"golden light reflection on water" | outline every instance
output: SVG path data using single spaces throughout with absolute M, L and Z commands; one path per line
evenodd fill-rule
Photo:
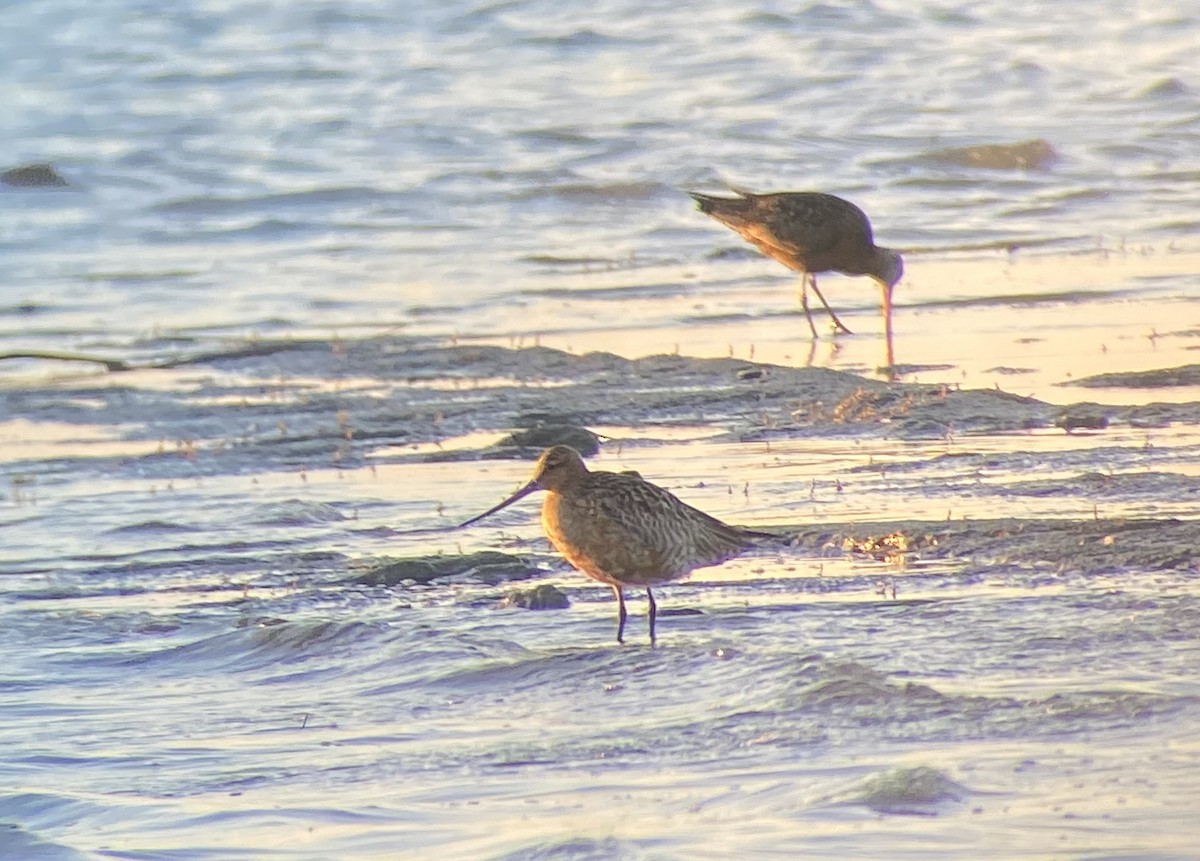
M 16 418 L 0 422 L 0 462 L 11 462 L 79 457 L 144 456 L 159 451 L 161 443 L 142 440 L 121 440 L 112 426 L 38 421 Z
M 1140 402 L 1146 391 L 1065 387 L 1070 381 L 1099 373 L 1146 370 L 1196 362 L 1200 346 L 1200 305 L 1188 291 L 1189 278 L 1200 269 L 1200 252 L 1161 250 L 1095 251 L 1071 255 L 996 254 L 989 257 L 913 256 L 895 295 L 896 360 L 900 366 L 919 366 L 904 381 L 1001 389 L 1058 403 L 1087 400 L 1105 403 Z M 538 335 L 541 345 L 575 352 L 606 351 L 629 357 L 678 353 L 695 356 L 735 358 L 786 365 L 813 365 L 871 374 L 884 363 L 882 328 L 873 293 L 857 281 L 832 275 L 822 278 L 829 299 L 856 335 L 810 340 L 797 303 L 795 278 L 772 274 L 765 261 L 751 260 L 725 264 L 683 299 L 591 290 L 554 296 L 554 313 L 542 314 L 535 297 L 518 309 L 492 309 L 490 329 L 501 334 L 472 337 L 475 342 L 508 345 L 513 331 L 529 332 L 540 319 L 569 320 L 568 327 Z M 1200 398 L 1195 389 L 1154 389 L 1153 400 L 1176 402 Z M 581 289 L 590 280 L 577 277 Z

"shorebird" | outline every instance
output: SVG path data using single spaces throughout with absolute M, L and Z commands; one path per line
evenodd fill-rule
M 851 275 L 869 275 L 881 285 L 889 367 L 893 363 L 891 307 L 892 290 L 903 274 L 903 261 L 898 251 L 874 245 L 872 229 L 866 214 L 855 205 L 837 196 L 816 192 L 785 192 L 757 194 L 735 189 L 738 198 L 719 197 L 691 192 L 700 210 L 729 227 L 765 254 L 801 274 L 801 303 L 814 338 L 818 335 L 807 301 L 807 288 L 810 283 L 836 328 L 846 333 L 850 332 L 827 303 L 817 286 L 815 274 L 830 271 Z
M 542 451 L 529 482 L 495 507 L 459 525 L 467 527 L 538 490 L 548 491 L 542 506 L 542 526 L 550 542 L 574 567 L 588 577 L 611 587 L 618 603 L 617 641 L 622 644 L 627 613 L 622 588 L 644 585 L 648 594 L 650 643 L 654 645 L 657 606 L 650 586 L 684 577 L 697 568 L 717 565 L 752 547 L 752 537 L 775 537 L 732 527 L 684 503 L 669 492 L 633 474 L 589 470 L 577 450 L 559 444 Z

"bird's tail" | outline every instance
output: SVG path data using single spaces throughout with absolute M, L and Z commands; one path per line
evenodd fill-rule
M 768 532 L 738 527 L 736 531 L 741 538 L 749 545 L 760 543 L 777 544 L 785 544 L 789 543 L 791 537 L 784 534 L 773 532 Z M 763 539 L 762 543 L 755 539 Z

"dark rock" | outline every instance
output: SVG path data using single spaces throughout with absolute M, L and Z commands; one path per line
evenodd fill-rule
M 512 426 L 519 428 L 535 428 L 543 426 L 564 425 L 578 426 L 585 422 L 577 415 L 572 413 L 555 411 L 556 412 L 533 410 L 516 415 L 512 420 Z
M 1175 77 L 1166 77 L 1155 82 L 1138 93 L 1138 97 L 1151 99 L 1168 98 L 1190 95 L 1192 91 L 1183 80 Z
M 570 601 L 564 593 L 554 585 L 548 584 L 540 584 L 528 589 L 518 589 L 510 592 L 501 600 L 501 607 L 519 607 L 534 610 L 565 609 L 570 606 Z
M 1058 154 L 1052 144 L 1043 139 L 1033 139 L 1010 144 L 987 144 L 937 150 L 926 154 L 922 158 L 930 163 L 997 170 L 1047 169 L 1058 160 Z
M 1122 388 L 1157 388 L 1184 387 L 1200 385 L 1200 363 L 1171 368 L 1142 371 L 1106 373 L 1082 378 L 1060 384 L 1091 388 L 1117 387 Z
M 1109 420 L 1106 415 L 1093 412 L 1082 411 L 1067 411 L 1056 418 L 1054 425 L 1068 432 L 1081 429 L 1088 430 L 1102 430 L 1108 427 Z
M 599 450 L 599 438 L 583 426 L 548 424 L 516 431 L 504 438 L 495 446 L 494 450 L 510 448 L 542 450 L 555 445 L 566 445 L 575 449 L 585 457 L 596 454 Z
M 403 559 L 388 562 L 354 578 L 352 582 L 375 586 L 395 586 L 406 581 L 427 584 L 442 577 L 467 576 L 489 583 L 526 579 L 534 573 L 533 567 L 523 558 L 493 551 L 484 551 L 463 555 L 441 555 Z
M 50 164 L 29 164 L 10 169 L 0 174 L 0 183 L 15 187 L 64 187 L 70 185 Z
M 955 370 L 957 366 L 952 364 L 938 363 L 897 363 L 886 369 L 897 376 L 909 376 L 921 373 L 940 372 Z

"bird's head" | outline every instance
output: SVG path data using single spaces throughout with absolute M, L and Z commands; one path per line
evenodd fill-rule
M 588 471 L 579 452 L 569 446 L 557 445 L 545 450 L 538 459 L 530 483 L 541 489 L 553 491 L 560 490 L 577 479 Z
M 538 490 L 546 490 L 554 492 L 563 490 L 588 472 L 581 456 L 574 448 L 558 444 L 543 451 L 535 465 L 532 477 L 528 482 L 503 501 L 487 511 L 459 525 L 458 529 L 473 524 L 504 508 Z
M 904 272 L 903 260 L 900 254 L 892 249 L 884 248 L 878 248 L 877 258 L 878 262 L 874 275 L 890 289 L 900 280 Z

